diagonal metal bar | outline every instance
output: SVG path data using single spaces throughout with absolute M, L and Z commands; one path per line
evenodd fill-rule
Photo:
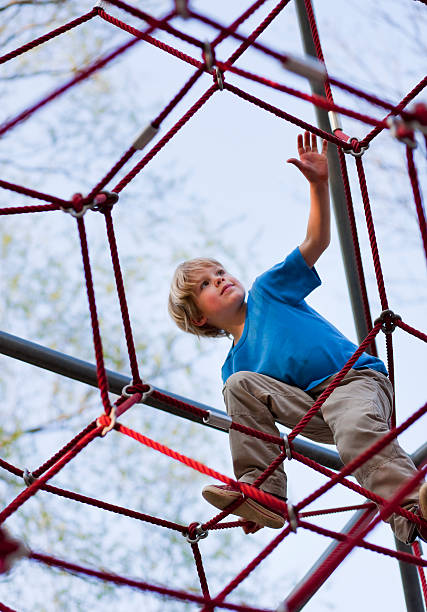
M 94 387 L 98 387 L 95 365 L 43 346 L 4 332 L 0 332 L 0 353 L 13 358 L 89 385 Z M 164 400 L 149 396 L 145 399 L 144 403 L 152 407 L 201 424 L 211 428 L 227 431 L 231 422 L 230 417 L 224 412 L 213 407 L 161 389 L 152 387 L 163 395 Z M 336 451 L 297 438 L 292 443 L 297 452 L 331 469 L 340 470 L 343 465 Z M 106 369 L 110 393 L 121 395 L 123 388 L 128 385 L 131 377 Z M 184 402 L 196 408 L 210 412 L 210 419 L 205 421 L 197 415 L 183 410 L 167 401 L 168 396 L 173 399 Z

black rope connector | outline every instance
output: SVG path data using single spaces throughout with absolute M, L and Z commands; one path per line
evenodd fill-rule
M 375 321 L 374 324 L 382 323 L 381 330 L 386 334 L 391 334 L 395 330 L 396 326 L 396 321 L 400 320 L 401 321 L 402 319 L 400 315 L 396 314 L 390 309 L 385 309 L 381 314 Z
M 23 472 L 23 478 L 26 485 L 26 486 L 30 486 L 36 479 L 30 471 L 26 468 L 25 468 Z
M 104 190 L 94 196 L 93 203 L 90 207 L 91 209 L 99 212 L 104 213 L 108 210 L 112 209 L 114 205 L 119 199 L 119 194 L 115 192 L 111 192 Z

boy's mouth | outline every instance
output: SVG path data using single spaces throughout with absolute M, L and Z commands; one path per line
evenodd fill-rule
M 231 283 L 227 283 L 229 284 L 226 284 L 223 288 L 221 292 L 221 295 L 229 288 L 233 286 L 233 284 Z

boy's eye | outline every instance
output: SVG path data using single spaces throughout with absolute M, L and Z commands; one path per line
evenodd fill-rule
M 218 270 L 218 275 L 219 275 L 221 276 L 225 274 L 225 270 L 221 269 Z
M 206 280 L 203 280 L 205 281 L 202 281 L 201 286 L 200 284 L 201 288 L 207 287 L 206 286 L 210 283 Z

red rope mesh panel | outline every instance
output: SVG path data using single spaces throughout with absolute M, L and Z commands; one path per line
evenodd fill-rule
M 398 428 L 394 428 L 380 441 L 336 474 L 292 451 L 293 457 L 328 477 L 329 482 L 295 506 L 296 513 L 336 484 L 342 484 L 375 501 L 380 507 L 380 514 L 367 525 L 363 518 L 348 536 L 319 528 L 300 520 L 301 516 L 317 515 L 354 509 L 365 509 L 365 518 L 369 519 L 373 507 L 372 503 L 302 513 L 294 519 L 298 525 L 342 542 L 336 552 L 330 555 L 311 582 L 307 582 L 296 597 L 299 602 L 325 578 L 356 545 L 415 564 L 420 568 L 427 563 L 415 555 L 407 555 L 366 543 L 363 538 L 382 519 L 394 511 L 420 526 L 422 519 L 397 506 L 409 484 L 389 502 L 350 482 L 345 477 L 425 413 L 425 405 Z M 424 86 L 423 80 L 397 107 L 330 78 L 326 83 L 327 102 L 317 96 L 310 96 L 230 65 L 251 45 L 282 61 L 286 58 L 255 41 L 290 0 L 280 1 L 248 38 L 234 32 L 265 0 L 258 0 L 227 28 L 210 23 L 221 30 L 212 44 L 213 48 L 229 35 L 243 41 L 226 63 L 218 63 L 220 68 L 307 100 L 324 108 L 334 109 L 376 127 L 366 138 L 366 143 L 385 127 L 386 122 L 334 105 L 329 83 L 334 83 L 396 114 L 402 113 L 404 105 Z M 4 520 L 39 489 L 185 533 L 186 527 L 50 486 L 45 483 L 109 424 L 113 426 L 115 421 L 104 414 L 96 423 L 92 423 L 34 473 L 36 477 L 46 472 L 0 514 L 0 520 Z M 256 488 L 285 460 L 284 445 L 281 439 L 250 428 L 232 424 L 231 428 L 239 429 L 242 433 L 271 441 L 278 445 L 279 454 L 252 486 L 237 482 L 201 464 L 116 423 L 117 430 L 231 486 L 242 493 L 280 512 L 290 520 L 288 505 Z M 152 123 L 157 128 L 207 69 L 205 64 L 108 15 L 98 6 L 88 14 L 62 27 L 70 29 L 97 13 L 105 20 L 134 35 L 136 39 L 90 67 L 78 77 L 83 79 L 141 38 L 163 50 L 197 67 L 196 71 Z M 257 609 L 227 603 L 222 601 L 290 532 L 289 526 L 215 598 L 211 598 L 198 544 L 193 543 L 192 548 L 204 597 L 190 597 L 180 592 L 138 583 L 139 587 L 204 605 L 204 610 L 212 610 L 216 606 L 232 609 Z M 110 209 L 104 210 L 114 270 L 134 383 L 133 395 L 130 399 L 119 398 L 115 404 L 116 417 L 140 399 L 144 389 L 140 378 Z M 136 152 L 131 146 L 86 198 L 70 202 L 2 181 L 0 186 L 50 203 L 46 206 L 0 208 L 0 214 L 18 214 L 24 212 L 46 212 L 60 207 L 80 209 L 83 203 L 87 205 Z M 84 223 L 80 217 L 78 223 L 94 339 L 98 381 L 105 412 L 110 412 L 108 393 Z M 208 90 L 115 188 L 117 193 L 127 185 L 211 96 L 219 87 L 215 78 L 214 85 Z M 227 83 L 225 88 L 261 108 L 325 138 L 338 146 L 343 168 L 345 164 L 342 151 L 350 149 L 353 145 L 301 121 Z M 387 303 L 362 162 L 358 158 L 357 165 L 381 302 L 385 311 Z M 290 441 L 300 432 L 367 346 L 372 343 L 381 326 L 381 321 L 372 330 L 353 356 L 306 415 L 290 434 Z M 203 43 L 169 25 L 167 21 L 175 12 L 161 21 L 119 0 L 113 0 L 113 4 L 148 22 L 151 30 L 158 28 L 199 48 L 204 48 Z M 425 219 L 412 152 L 408 152 L 408 168 L 425 250 Z M 76 83 L 78 79 L 70 82 L 37 104 L 0 127 L 0 134 L 5 132 Z M 153 397 L 203 419 L 208 412 L 154 390 Z M 219 521 L 242 502 L 241 498 L 205 525 L 215 530 L 242 525 L 239 521 L 218 525 Z M 324 61 L 310 0 L 305 1 L 319 60 Z M 401 321 L 394 322 L 405 331 L 422 340 L 427 340 L 426 335 Z M 387 335 L 387 349 L 390 375 L 393 379 L 393 357 L 391 336 Z M 349 217 L 354 216 L 348 179 L 345 186 Z M 22 471 L 1 460 L 0 465 L 21 477 Z M 61 33 L 59 29 L 29 44 L 35 45 Z M 368 301 L 365 287 L 364 304 L 367 323 L 371 327 Z M 72 564 L 53 559 L 52 564 L 71 570 Z M 354 224 L 352 231 L 355 248 L 358 253 L 357 231 Z M 363 271 L 360 260 L 358 264 L 359 277 L 363 292 Z M 97 577 L 109 580 L 112 576 L 98 571 Z M 423 477 L 426 467 L 414 477 L 414 481 Z M 85 572 L 86 568 L 74 565 L 75 571 Z M 122 584 L 136 585 L 119 576 Z M 200 20 L 208 24 L 209 20 L 198 16 Z M 16 51 L 24 52 L 25 46 Z M 291 599 L 290 610 L 294 609 Z

